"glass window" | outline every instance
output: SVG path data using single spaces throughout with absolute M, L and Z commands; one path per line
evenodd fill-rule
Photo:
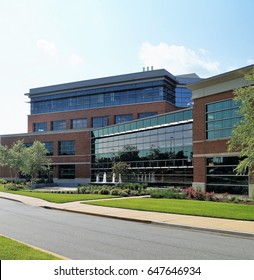
M 103 169 L 107 172 L 112 172 L 112 161 L 127 161 L 130 166 L 131 171 L 126 179 L 132 181 L 131 176 L 136 176 L 132 180 L 137 181 L 137 175 L 141 181 L 146 180 L 155 180 L 152 176 L 153 173 L 160 174 L 157 178 L 158 182 L 165 182 L 169 180 L 177 181 L 180 185 L 191 183 L 192 179 L 192 120 L 186 124 L 171 125 L 169 123 L 167 127 L 159 127 L 155 124 L 166 122 L 166 118 L 159 118 L 160 116 L 155 117 L 149 118 L 110 127 L 118 127 L 122 134 L 116 134 L 113 136 L 104 133 L 98 135 L 99 139 L 93 139 L 93 144 L 95 140 L 97 145 L 92 145 L 92 180 L 96 180 L 96 174 L 101 173 Z M 174 179 L 170 174 L 175 166 L 188 166 L 188 169 L 180 174 Z M 133 129 L 132 123 L 138 124 L 135 127 L 142 129 L 130 132 L 126 132 Z M 184 114 L 180 114 L 177 119 L 184 118 Z M 153 120 L 152 124 L 155 128 L 151 129 L 151 123 L 149 120 Z M 146 129 L 148 126 L 150 129 Z
M 31 142 L 29 143 L 24 143 L 25 147 L 29 148 L 30 147 L 34 144 Z
M 207 178 L 207 191 L 211 192 L 222 193 L 239 194 L 244 195 L 248 195 L 248 175 L 236 175 L 235 169 L 241 158 L 235 157 L 214 157 L 212 158 L 207 158 L 207 170 L 206 174 Z
M 237 123 L 239 123 L 242 118 L 238 113 L 239 108 L 235 103 L 233 99 L 228 99 L 230 100 L 225 100 L 209 104 L 206 105 L 206 139 L 228 138 L 231 134 L 234 127 Z
M 94 134 L 101 137 L 108 134 L 123 133 L 127 130 L 142 129 L 149 127 L 160 125 L 171 124 L 172 122 L 186 120 L 191 120 L 192 112 L 191 108 L 190 110 L 185 110 L 181 112 L 177 112 L 171 113 L 173 112 L 160 116 L 155 116 L 147 118 L 129 122 L 124 124 L 118 124 L 111 127 L 110 126 L 110 130 L 107 128 L 102 129 L 94 131 Z M 188 129 L 191 129 L 193 123 L 189 123 Z M 186 129 L 188 128 L 184 128 L 184 130 L 188 130 Z M 169 130 L 171 129 L 168 126 Z
M 132 114 L 125 114 L 123 115 L 116 115 L 115 118 L 115 124 L 117 124 L 125 122 L 131 121 L 133 118 Z
M 191 90 L 186 88 L 181 87 L 176 87 L 175 92 L 175 94 L 176 106 L 183 107 L 188 107 L 192 106 L 192 94 Z
M 75 179 L 75 165 L 59 165 L 59 179 Z
M 75 155 L 75 141 L 73 140 L 69 141 L 59 141 L 59 147 L 58 145 L 59 151 L 59 155 Z
M 62 130 L 66 129 L 66 121 L 64 120 L 61 120 L 57 121 L 52 121 L 51 124 L 51 130 Z
M 143 118 L 150 117 L 158 114 L 156 113 L 158 112 L 147 112 L 143 113 L 138 113 L 138 118 Z
M 31 114 L 38 114 L 52 112 L 57 112 L 101 107 L 106 106 L 113 106 L 142 103 L 164 100 L 180 106 L 190 106 L 191 102 L 191 91 L 183 86 L 176 88 L 176 83 L 162 78 L 160 81 L 152 82 L 133 83 L 129 84 L 114 86 L 107 86 L 99 88 L 79 90 L 62 93 L 57 93 L 41 96 L 31 96 Z M 148 111 L 148 115 L 142 117 L 151 116 Z
M 106 116 L 102 116 L 104 117 L 93 117 L 92 120 L 92 126 L 93 128 L 104 127 L 108 125 L 108 117 Z
M 71 122 L 71 129 L 80 129 L 87 128 L 87 120 L 86 118 L 83 118 L 79 119 L 72 119 Z
M 45 145 L 46 150 L 47 148 L 47 154 L 48 156 L 52 156 L 53 155 L 54 147 L 53 142 L 43 142 Z
M 34 123 L 33 126 L 33 131 L 36 132 L 40 132 L 47 131 L 47 122 L 42 122 L 38 123 Z

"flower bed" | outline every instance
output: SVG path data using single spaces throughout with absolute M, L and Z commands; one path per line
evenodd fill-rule
M 221 194 L 216 194 L 213 192 L 207 192 L 200 190 L 196 190 L 192 188 L 188 188 L 180 189 L 182 188 L 169 187 L 171 188 L 157 189 L 150 190 L 150 194 L 152 198 L 168 198 L 197 200 L 204 201 L 224 202 L 239 203 L 250 204 L 254 205 L 254 201 L 247 198 L 242 198 L 241 196 L 231 195 L 227 193 Z

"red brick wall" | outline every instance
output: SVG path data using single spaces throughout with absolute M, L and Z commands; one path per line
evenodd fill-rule
M 194 157 L 193 160 L 193 166 L 194 164 L 193 172 L 194 182 L 206 182 L 206 158 L 202 157 Z
M 28 133 L 33 132 L 33 123 L 40 122 L 47 122 L 48 131 L 52 130 L 50 126 L 51 121 L 60 120 L 67 120 L 67 129 L 70 129 L 71 123 L 71 119 L 84 118 L 88 118 L 88 127 L 90 128 L 92 125 L 91 121 L 93 117 L 108 116 L 109 120 L 109 125 L 114 125 L 114 116 L 117 115 L 129 114 L 133 114 L 133 120 L 138 119 L 138 113 L 151 112 L 156 112 L 160 114 L 166 113 L 171 111 L 180 110 L 177 107 L 165 101 L 141 104 L 128 105 L 111 107 L 99 108 L 66 112 L 53 113 L 33 115 L 28 115 Z
M 133 120 L 138 119 L 138 113 L 153 112 L 160 114 L 166 113 L 171 111 L 180 110 L 177 107 L 165 101 L 141 104 L 140 104 L 111 107 L 74 111 L 33 115 L 28 116 L 28 134 L 5 136 L 2 137 L 2 145 L 6 145 L 10 147 L 12 144 L 18 140 L 22 140 L 26 143 L 31 143 L 37 140 L 43 142 L 50 141 L 54 141 L 54 155 L 50 157 L 54 165 L 53 169 L 55 178 L 58 178 L 58 164 L 76 164 L 76 178 L 90 178 L 90 155 L 91 151 L 90 136 L 90 131 L 76 132 L 73 130 L 63 132 L 59 131 L 52 133 L 33 133 L 33 123 L 40 122 L 47 122 L 48 131 L 51 131 L 51 121 L 58 120 L 66 120 L 67 124 L 67 129 L 70 129 L 71 123 L 71 119 L 84 118 L 88 118 L 88 127 L 91 127 L 91 121 L 93 117 L 104 116 L 108 116 L 109 120 L 109 125 L 113 125 L 115 120 L 114 115 L 133 114 Z M 58 141 L 75 140 L 76 148 L 76 154 L 72 156 L 58 156 Z M 0 168 L 0 173 L 2 177 L 9 177 L 8 169 Z
M 22 140 L 26 143 L 31 143 L 37 140 L 42 142 L 51 141 L 54 143 L 54 152 L 53 156 L 48 157 L 51 158 L 53 163 L 58 164 L 64 163 L 65 164 L 76 164 L 76 178 L 90 178 L 90 131 L 74 132 L 70 133 L 58 133 L 50 134 L 52 133 L 30 135 L 32 134 L 12 136 L 3 136 L 1 139 L 1 144 L 6 145 L 10 147 L 12 144 L 18 140 Z M 58 141 L 66 141 L 68 140 L 75 140 L 76 154 L 68 156 L 58 156 Z M 0 168 L 0 177 L 9 177 L 9 170 L 5 168 Z M 58 168 L 54 166 L 54 177 L 58 178 Z
M 206 140 L 206 104 L 214 102 L 221 100 L 232 98 L 234 98 L 233 91 L 229 91 L 200 98 L 194 100 L 193 117 L 193 143 L 194 165 L 194 182 L 206 182 L 206 157 L 201 155 L 223 153 L 227 152 L 227 143 L 228 139 L 224 139 Z

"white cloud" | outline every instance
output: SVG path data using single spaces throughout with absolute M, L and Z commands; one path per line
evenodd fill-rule
M 42 39 L 38 39 L 40 40 L 37 40 L 36 44 L 37 48 L 52 56 L 55 56 L 56 55 L 58 51 L 56 45 L 54 43 L 48 42 L 49 41 Z
M 68 61 L 70 65 L 75 66 L 77 66 L 83 63 L 83 60 L 79 55 L 75 54 L 71 54 L 69 57 Z
M 175 75 L 196 72 L 199 76 L 204 77 L 215 75 L 220 73 L 220 64 L 218 61 L 210 59 L 206 50 L 200 48 L 196 51 L 186 48 L 185 46 L 169 45 L 165 43 L 161 43 L 157 45 L 153 45 L 148 42 L 142 44 L 140 51 L 139 57 L 142 62 L 144 66 L 154 66 L 154 68 L 164 68 Z
M 247 62 L 248 65 L 254 64 L 254 59 L 248 59 Z

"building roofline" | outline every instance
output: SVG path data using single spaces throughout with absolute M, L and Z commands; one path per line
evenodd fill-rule
M 100 78 L 86 80 L 74 82 L 66 83 L 35 88 L 30 89 L 29 93 L 24 94 L 30 96 L 40 94 L 57 92 L 59 91 L 72 90 L 87 87 L 91 87 L 106 86 L 112 84 L 118 84 L 131 81 L 136 81 L 157 78 L 162 77 L 166 77 L 177 83 L 176 77 L 164 69 L 158 69 L 156 70 L 150 70 L 146 71 L 127 74 L 112 76 Z
M 212 86 L 219 83 L 230 81 L 230 80 L 239 78 L 243 77 L 247 74 L 254 68 L 254 64 L 252 64 L 245 67 L 234 70 L 221 74 L 205 79 L 187 86 L 189 89 L 193 90 L 197 90 L 205 87 Z

